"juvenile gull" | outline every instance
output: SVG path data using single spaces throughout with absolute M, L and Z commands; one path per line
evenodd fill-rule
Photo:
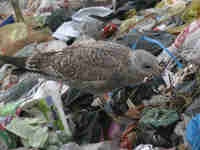
M 74 88 L 78 88 L 81 90 L 95 94 L 100 94 L 111 91 L 112 89 L 134 84 L 139 82 L 143 80 L 146 76 L 153 75 L 159 75 L 161 71 L 160 67 L 155 57 L 149 53 L 143 50 L 137 50 L 134 52 L 129 48 L 122 45 L 111 42 L 99 41 L 93 41 L 85 42 L 81 42 L 66 48 L 61 51 L 51 52 L 47 52 L 43 53 L 39 52 L 35 54 L 30 57 L 18 57 L 0 56 L 0 59 L 5 62 L 16 65 L 17 67 L 27 69 L 27 71 L 35 71 L 41 73 L 45 78 L 64 82 L 65 83 Z
M 4 62 L 9 64 L 13 64 L 20 68 L 26 69 L 28 71 L 40 73 L 40 75 L 47 79 L 61 81 L 66 84 L 73 88 L 77 88 L 83 91 L 91 93 L 97 96 L 101 96 L 103 93 L 108 92 L 115 88 L 119 88 L 124 86 L 136 84 L 142 81 L 147 76 L 153 75 L 157 76 L 161 74 L 161 69 L 155 57 L 151 54 L 143 50 L 137 50 L 134 52 L 129 48 L 122 45 L 111 42 L 88 40 L 90 41 L 82 41 L 66 48 L 61 51 L 49 52 L 45 52 L 43 53 L 39 52 L 29 57 L 18 57 L 0 56 L 0 60 L 4 61 Z M 55 105 L 58 109 L 58 112 L 64 125 L 65 130 L 67 134 L 71 136 L 65 117 L 62 107 L 61 98 L 52 95 Z M 50 94 L 54 92 L 49 92 Z

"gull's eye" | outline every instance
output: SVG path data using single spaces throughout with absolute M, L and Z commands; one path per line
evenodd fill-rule
M 144 65 L 143 67 L 146 69 L 151 69 L 151 66 L 149 65 Z

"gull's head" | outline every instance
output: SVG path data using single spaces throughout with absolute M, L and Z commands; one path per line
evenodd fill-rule
M 155 56 L 154 56 L 150 53 L 144 50 L 137 50 L 134 52 L 133 53 L 131 57 L 132 57 L 131 59 L 138 71 L 138 72 L 143 74 L 147 76 L 158 76 L 162 73 L 163 69 L 160 67 L 159 63 L 156 58 Z

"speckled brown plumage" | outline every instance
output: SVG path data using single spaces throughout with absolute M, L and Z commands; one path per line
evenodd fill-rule
M 160 69 L 158 63 L 153 55 L 143 50 L 138 50 L 134 52 L 129 48 L 112 42 L 98 41 L 94 41 L 82 41 L 66 48 L 61 51 L 57 52 L 41 53 L 37 53 L 30 57 L 25 59 L 23 57 L 24 63 L 24 67 L 29 70 L 32 70 L 44 73 L 48 76 L 48 75 L 53 76 L 53 80 L 61 80 L 70 86 L 74 87 L 96 94 L 110 91 L 114 88 L 117 88 L 131 84 L 134 84 L 143 80 L 145 76 L 152 74 L 157 75 L 160 73 Z M 23 67 L 22 62 L 18 65 L 17 58 L 11 58 L 14 60 L 11 63 Z M 1 56 L 1 59 L 6 60 L 4 56 Z

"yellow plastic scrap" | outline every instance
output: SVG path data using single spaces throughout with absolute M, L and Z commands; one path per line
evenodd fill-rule
M 163 8 L 165 6 L 165 2 L 163 1 L 159 2 L 155 7 L 156 8 Z
M 192 0 L 192 2 L 185 11 L 183 15 L 182 16 L 183 21 L 188 22 L 186 23 L 190 23 L 196 19 L 198 19 L 200 16 L 200 0 Z
M 166 31 L 172 34 L 178 34 L 182 32 L 185 28 L 186 27 L 188 27 L 186 26 L 190 24 L 186 24 L 176 27 L 170 28 Z
M 167 0 L 168 4 L 173 4 L 174 1 L 172 0 Z
M 157 4 L 155 8 L 162 8 L 166 6 L 167 5 L 172 5 L 174 3 L 173 0 L 163 0 Z
M 134 17 L 133 17 L 130 19 L 125 20 L 120 26 L 120 33 L 123 33 L 128 31 L 130 27 L 134 25 L 137 21 L 137 19 L 135 15 Z
M 135 16 L 136 14 L 136 10 L 134 9 L 132 9 L 128 11 L 125 15 L 126 15 L 126 19 L 129 19 Z
M 182 1 L 179 1 L 177 2 L 172 5 L 171 6 L 168 10 L 169 15 L 172 16 L 182 13 L 184 11 L 186 7 L 186 3 Z
M 159 2 L 155 8 L 163 8 L 167 10 L 168 16 L 173 16 L 179 14 L 184 11 L 186 7 L 186 3 L 183 1 L 178 1 L 168 0 L 164 0 L 166 1 L 161 1 L 160 4 Z

